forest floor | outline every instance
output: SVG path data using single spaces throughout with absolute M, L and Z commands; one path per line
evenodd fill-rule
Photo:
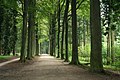
M 18 56 L 11 56 L 4 58 L 0 59 L 0 63 L 6 62 L 14 59 L 18 58 Z M 4 57 L 4 56 L 3 55 L 3 57 Z
M 57 59 L 48 55 L 41 55 L 40 57 L 36 57 L 34 60 L 28 61 L 25 63 L 21 63 L 17 60 L 14 62 L 7 64 L 3 66 L 0 66 L 0 80 L 120 80 L 120 76 L 112 75 L 107 75 L 101 74 L 91 73 L 87 70 L 79 67 L 80 66 L 70 65 L 66 62 L 62 61 L 64 60 Z

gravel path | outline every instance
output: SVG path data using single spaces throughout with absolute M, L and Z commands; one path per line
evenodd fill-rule
M 0 67 L 0 80 L 120 80 L 120 77 L 118 76 L 110 76 L 97 74 L 88 72 L 88 71 L 81 68 L 77 66 L 69 65 L 67 64 L 69 63 L 64 62 L 61 60 L 55 58 L 48 55 L 41 55 L 41 56 L 34 60 L 29 62 L 25 63 L 14 62 Z

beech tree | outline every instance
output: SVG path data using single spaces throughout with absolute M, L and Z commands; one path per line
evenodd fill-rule
M 70 64 L 77 64 L 75 65 L 79 64 L 78 53 L 78 46 L 77 33 L 77 21 L 76 8 L 76 0 L 72 0 L 71 2 L 71 6 L 72 20 L 72 60 Z
M 102 56 L 102 44 L 101 29 L 101 24 L 100 9 L 100 1 L 98 0 L 90 0 L 90 24 L 91 38 L 91 48 L 90 63 L 90 70 L 94 72 L 103 72 Z
M 71 1 L 67 0 L 66 1 L 65 14 L 65 25 L 64 23 L 65 27 L 65 61 L 69 62 L 67 61 L 69 61 L 68 56 L 69 56 L 68 53 L 68 16 L 69 4 L 69 2 Z
M 28 0 L 24 0 L 23 11 L 23 23 L 22 34 L 22 38 L 21 51 L 20 60 L 21 62 L 25 62 L 26 56 L 26 51 L 27 47 L 26 47 L 27 33 L 27 20 L 28 6 Z

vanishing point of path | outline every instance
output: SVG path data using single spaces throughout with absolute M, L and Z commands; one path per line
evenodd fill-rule
M 61 60 L 55 58 L 48 55 L 42 55 L 33 61 L 28 62 L 23 64 L 24 63 L 18 63 L 17 61 L 9 64 L 3 65 L 5 66 L 0 66 L 0 80 L 120 80 L 120 77 L 118 76 L 110 76 L 97 74 L 88 72 L 88 71 L 81 68 L 77 66 L 72 65 L 68 65 L 68 63 L 64 62 Z

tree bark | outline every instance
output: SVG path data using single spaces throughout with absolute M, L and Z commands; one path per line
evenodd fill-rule
M 27 58 L 28 60 L 32 59 L 32 57 L 34 49 L 33 50 L 34 44 L 33 45 L 34 39 L 34 8 L 33 10 L 34 6 L 34 0 L 32 0 L 31 2 L 30 0 L 28 7 L 29 7 L 28 16 L 28 49 Z
M 78 45 L 77 32 L 77 21 L 76 8 L 76 0 L 72 0 L 71 2 L 72 14 L 72 60 L 70 64 L 75 64 L 75 65 L 79 64 L 78 53 Z
M 36 25 L 36 56 L 39 56 L 39 41 L 38 43 L 39 38 L 38 35 L 39 37 L 38 32 L 38 25 Z M 37 22 L 37 24 L 38 24 L 38 23 Z
M 100 10 L 100 1 L 98 0 L 90 0 L 90 23 L 91 37 L 91 48 L 90 63 L 90 71 L 95 72 L 103 72 L 102 56 L 102 42 L 101 29 L 101 25 Z
M 53 56 L 53 49 L 52 38 L 53 34 L 52 36 L 52 17 L 50 16 L 51 17 L 49 22 L 50 24 L 49 35 L 50 33 L 49 37 L 50 41 L 50 55 Z
M 56 18 L 55 17 L 56 13 L 54 13 L 53 15 L 52 13 L 51 19 L 50 32 L 50 55 L 53 56 L 55 55 L 55 48 L 56 42 L 55 40 L 56 36 L 55 38 L 56 34 L 55 27 L 55 22 Z
M 29 20 L 28 23 L 28 48 L 27 59 L 32 59 L 32 58 L 36 51 L 35 52 L 36 48 L 35 50 L 36 46 L 35 47 L 36 43 L 36 38 L 35 33 L 36 35 L 35 28 L 35 18 L 36 14 L 35 5 L 35 1 L 37 0 L 33 0 L 29 2 L 29 6 L 28 19 Z
M 83 16 L 83 44 L 84 50 L 85 52 L 86 44 L 86 29 L 85 22 L 85 18 Z
M 115 61 L 115 52 L 114 45 L 115 47 L 114 43 L 115 39 L 114 30 L 112 30 L 111 33 L 111 59 L 112 61 L 110 62 L 114 63 Z
M 21 51 L 20 60 L 21 62 L 25 62 L 26 49 L 26 45 L 27 35 L 27 19 L 28 5 L 28 0 L 24 0 L 24 4 L 23 17 L 23 23 L 22 36 L 22 40 Z
M 61 44 L 61 59 L 64 59 L 64 52 L 63 54 L 64 48 L 63 50 L 64 44 L 63 46 L 64 40 L 64 30 L 65 32 L 64 27 L 64 18 L 63 21 L 62 30 L 62 34 L 61 39 L 62 37 Z M 65 19 L 65 15 L 64 13 L 64 17 Z
M 60 44 L 59 46 L 60 40 L 59 41 L 60 37 L 60 0 L 58 0 L 58 42 L 57 40 L 58 44 L 58 51 L 57 58 L 61 57 L 60 56 Z
M 66 4 L 65 15 L 65 61 L 68 62 L 69 61 L 68 56 L 68 14 L 69 4 L 69 0 L 66 0 Z
M 111 36 L 110 38 L 111 34 L 109 30 L 107 37 L 107 65 L 111 64 L 110 63 L 110 59 L 111 51 L 111 43 L 110 45 L 111 41 Z

